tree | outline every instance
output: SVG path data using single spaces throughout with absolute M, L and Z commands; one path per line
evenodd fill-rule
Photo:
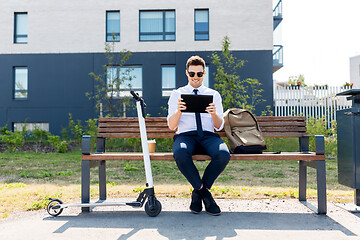
M 216 83 L 214 85 L 215 89 L 219 92 L 222 97 L 224 109 L 235 108 L 241 108 L 249 110 L 254 111 L 257 105 L 262 102 L 265 101 L 262 97 L 263 89 L 259 88 L 262 84 L 256 79 L 248 78 L 242 80 L 238 72 L 239 69 L 245 65 L 245 61 L 234 57 L 229 48 L 230 46 L 230 40 L 228 36 L 225 36 L 222 42 L 222 49 L 220 57 L 216 52 L 211 55 L 212 62 L 217 68 L 215 75 L 215 79 Z
M 131 81 L 135 78 L 131 74 L 133 68 L 128 68 L 124 69 L 125 64 L 133 54 L 130 51 L 125 49 L 120 52 L 115 52 L 115 47 L 114 42 L 110 43 L 105 43 L 105 55 L 107 63 L 101 67 L 105 70 L 102 74 L 97 75 L 93 72 L 88 74 L 95 80 L 94 88 L 94 92 L 87 92 L 86 95 L 91 100 L 92 98 L 95 102 L 95 107 L 98 113 L 102 102 L 103 106 L 103 114 L 110 117 L 125 115 L 126 107 L 130 105 L 130 97 L 126 96 L 122 93 L 132 88 Z

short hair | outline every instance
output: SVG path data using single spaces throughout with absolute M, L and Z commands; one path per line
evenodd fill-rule
M 204 70 L 205 68 L 205 63 L 204 59 L 199 56 L 192 56 L 187 60 L 186 67 L 187 71 L 189 67 L 189 66 L 193 65 L 197 66 L 199 65 L 203 66 Z

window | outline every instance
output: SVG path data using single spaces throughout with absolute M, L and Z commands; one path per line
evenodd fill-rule
M 28 95 L 28 68 L 26 67 L 14 67 L 14 98 L 17 99 L 27 99 Z
M 36 128 L 37 129 L 43 130 L 48 132 L 49 130 L 49 123 L 37 123 L 19 122 L 15 122 L 14 121 L 13 126 L 14 131 L 22 131 L 24 127 L 27 131 L 33 132 Z
M 195 40 L 209 40 L 209 10 L 207 9 L 203 9 L 205 10 L 195 10 Z
M 107 11 L 106 14 L 106 41 L 109 42 L 119 42 L 120 40 L 120 11 Z
M 118 98 L 120 97 L 131 96 L 130 90 L 133 90 L 141 95 L 142 95 L 142 67 L 138 66 L 129 66 L 127 67 L 112 67 L 107 69 L 107 78 L 108 90 L 109 90 L 108 94 L 110 97 L 112 93 L 114 97 Z M 119 87 L 120 91 L 118 91 L 116 85 L 117 81 L 121 83 Z M 111 92 L 112 86 L 115 91 Z
M 169 11 L 140 11 L 140 28 L 139 26 L 140 32 L 139 37 L 140 41 L 175 41 L 175 10 Z
M 209 75 L 210 77 L 209 67 L 207 66 L 206 65 L 205 70 L 206 74 L 204 75 L 203 84 L 204 86 L 209 87 Z
M 175 66 L 165 65 L 163 66 L 162 67 L 162 96 L 170 96 L 173 89 L 175 89 L 176 83 L 176 70 Z
M 27 43 L 28 41 L 28 20 L 27 13 L 15 13 L 14 16 L 14 43 Z

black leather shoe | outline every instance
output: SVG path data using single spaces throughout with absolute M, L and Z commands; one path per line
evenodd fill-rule
M 195 188 L 192 192 L 192 200 L 190 205 L 190 209 L 192 213 L 197 214 L 201 212 L 202 210 L 202 198 L 199 190 L 195 190 Z
M 202 188 L 201 190 L 200 188 L 200 193 L 202 197 L 202 199 L 204 203 L 206 212 L 211 215 L 217 216 L 221 214 L 221 211 L 219 207 L 216 203 L 211 194 L 206 188 Z

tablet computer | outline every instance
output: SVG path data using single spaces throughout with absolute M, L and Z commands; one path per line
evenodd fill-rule
M 186 110 L 182 111 L 185 112 L 193 112 L 206 113 L 205 109 L 209 106 L 209 104 L 213 102 L 213 96 L 211 95 L 201 95 L 185 94 L 181 94 L 181 98 L 182 98 L 186 105 Z

